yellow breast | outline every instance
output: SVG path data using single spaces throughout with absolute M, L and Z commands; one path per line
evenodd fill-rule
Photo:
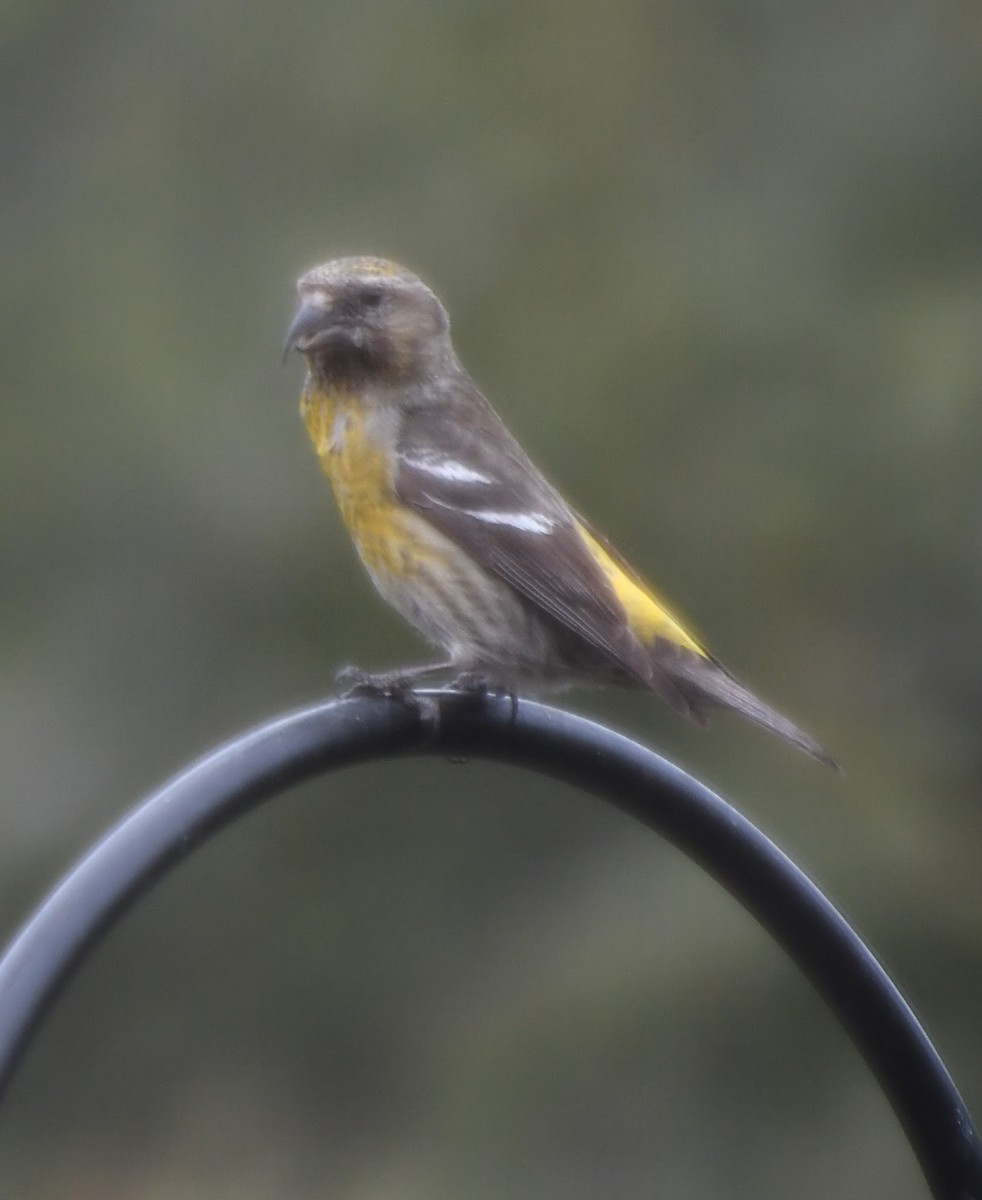
M 365 406 L 358 396 L 347 391 L 325 392 L 308 389 L 302 398 L 301 413 L 324 470 L 330 479 L 342 517 L 364 562 L 372 573 L 402 573 L 407 549 L 402 536 L 403 514 L 393 494 L 393 448 L 383 422 Z

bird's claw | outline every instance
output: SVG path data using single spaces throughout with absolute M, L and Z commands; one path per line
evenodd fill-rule
M 459 674 L 453 679 L 451 686 L 454 690 L 484 696 L 488 694 L 494 690 L 487 676 L 477 671 L 466 671 Z
M 346 666 L 338 670 L 335 680 L 345 688 L 343 697 L 368 696 L 402 697 L 412 689 L 412 681 L 410 677 L 401 672 L 374 673 L 352 666 Z
M 345 666 L 336 673 L 336 681 L 346 687 L 341 698 L 372 697 L 381 697 L 398 701 L 415 713 L 429 731 L 429 741 L 437 736 L 440 726 L 440 707 L 434 697 L 417 693 L 414 689 L 414 681 L 412 676 L 403 672 L 372 673 L 353 666 Z
M 518 704 L 518 697 L 516 691 L 508 686 L 496 683 L 479 671 L 465 671 L 457 676 L 451 684 L 452 688 L 476 699 L 485 699 L 494 695 L 503 696 L 509 700 L 511 712 L 511 723 L 514 724 L 517 718 Z

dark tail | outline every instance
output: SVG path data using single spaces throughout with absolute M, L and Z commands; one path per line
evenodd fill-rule
M 705 658 L 659 639 L 655 648 L 655 660 L 657 664 L 685 696 L 694 717 L 700 720 L 702 703 L 707 703 L 736 712 L 796 746 L 818 761 L 838 770 L 837 762 L 818 742 L 788 719 L 761 701 L 714 659 Z

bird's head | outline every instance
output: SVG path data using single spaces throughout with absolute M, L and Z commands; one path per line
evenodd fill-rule
M 305 356 L 312 374 L 327 383 L 370 381 L 404 382 L 428 376 L 452 361 L 448 315 L 435 294 L 414 275 L 391 262 L 376 258 L 342 258 L 307 271 L 297 282 L 300 305 L 287 333 L 283 357 L 295 348 Z

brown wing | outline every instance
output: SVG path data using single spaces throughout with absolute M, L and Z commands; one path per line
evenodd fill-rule
M 550 619 L 621 668 L 631 680 L 660 691 L 658 672 L 647 652 L 630 631 L 608 581 L 587 550 L 567 506 L 523 452 L 467 376 L 454 378 L 453 395 L 440 405 L 421 407 L 406 414 L 400 436 L 396 489 L 398 497 L 473 558 L 509 584 Z

